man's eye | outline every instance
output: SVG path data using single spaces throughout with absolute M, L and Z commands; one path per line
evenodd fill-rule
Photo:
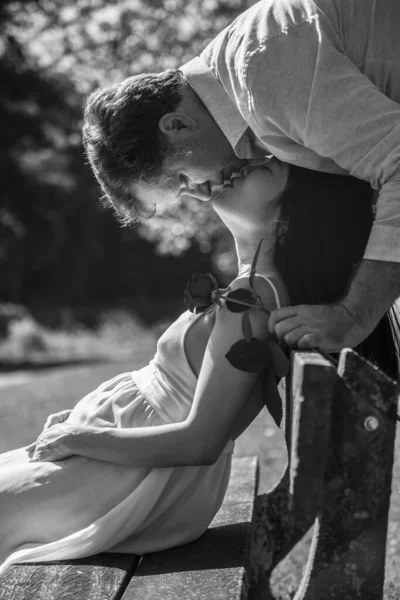
M 188 187 L 188 184 L 189 182 L 186 176 L 181 174 L 179 177 L 180 184 L 186 187 Z

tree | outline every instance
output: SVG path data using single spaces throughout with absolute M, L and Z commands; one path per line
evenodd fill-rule
M 177 67 L 199 53 L 208 41 L 251 3 L 234 0 L 107 0 L 4 0 L 0 9 L 0 75 L 2 82 L 0 100 L 6 119 L 0 146 L 2 196 L 0 202 L 0 267 L 4 276 L 0 280 L 0 297 L 27 304 L 60 303 L 63 298 L 76 305 L 94 302 L 93 291 L 101 289 L 100 283 L 105 276 L 115 291 L 114 301 L 121 292 L 121 284 L 132 248 L 139 257 L 136 268 L 156 251 L 160 254 L 178 256 L 195 251 L 195 262 L 208 262 L 213 253 L 222 271 L 232 269 L 233 262 L 230 237 L 225 234 L 217 217 L 208 207 L 196 202 L 166 208 L 157 217 L 145 222 L 134 232 L 123 232 L 98 203 L 100 191 L 83 157 L 80 130 L 83 98 L 94 88 L 121 80 L 127 76 L 147 70 L 154 71 Z M 71 278 L 75 281 L 73 286 L 62 282 Z

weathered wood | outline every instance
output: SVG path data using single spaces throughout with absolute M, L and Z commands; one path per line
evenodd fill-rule
M 206 533 L 196 542 L 174 549 L 143 557 L 136 577 L 132 577 L 141 558 L 131 555 L 105 553 L 79 560 L 26 563 L 10 566 L 0 579 L 0 600 L 68 600 L 75 598 L 82 600 L 121 600 L 139 600 L 175 599 L 183 594 L 184 598 L 231 600 L 247 597 L 249 549 L 251 540 L 253 515 L 258 473 L 257 457 L 233 458 L 231 478 L 223 504 Z
M 272 597 L 269 585 L 270 571 L 294 546 L 315 522 L 313 542 L 305 574 L 297 586 L 296 600 L 382 600 L 387 526 L 394 449 L 395 417 L 398 391 L 394 382 L 350 350 L 342 352 L 338 371 L 319 354 L 295 352 L 293 362 L 290 402 L 285 406 L 288 444 L 290 451 L 290 467 L 272 492 L 257 499 L 257 515 L 253 538 L 251 586 L 249 591 L 249 549 L 251 541 L 257 467 L 255 458 L 234 459 L 231 480 L 223 506 L 207 532 L 196 542 L 171 550 L 145 556 L 134 574 L 137 558 L 124 555 L 105 554 L 80 561 L 62 561 L 55 563 L 33 563 L 10 567 L 0 582 L 0 600 L 61 600 L 74 597 L 90 600 L 174 600 L 180 597 L 186 600 L 266 600 Z
M 78 600 L 119 600 L 131 577 L 139 561 L 139 557 L 127 555 L 110 553 L 103 553 L 95 556 L 77 560 L 39 563 L 23 563 L 8 567 L 4 574 L 0 579 L 0 600 L 70 600 L 74 597 Z
M 325 488 L 325 473 L 330 451 L 331 425 L 331 412 L 337 378 L 336 367 L 322 356 L 316 353 L 296 352 L 293 358 L 292 365 L 292 402 L 291 411 L 292 417 L 291 436 L 290 471 L 290 490 L 291 502 L 290 506 L 294 520 L 303 519 L 305 515 L 315 518 L 323 503 Z
M 315 525 L 312 547 L 305 575 L 294 600 L 382 600 L 383 593 L 386 539 L 390 497 L 396 423 L 394 418 L 397 402 L 397 385 L 376 368 L 350 350 L 342 351 L 338 374 L 342 377 L 342 385 L 338 385 L 334 402 L 333 452 L 328 466 L 329 494 Z M 353 442 L 349 439 L 352 431 Z
M 290 471 L 286 470 L 278 484 L 271 493 L 257 497 L 256 521 L 251 556 L 251 598 L 265 598 L 269 588 L 269 580 L 272 569 L 293 547 L 311 527 L 323 502 L 324 490 L 324 474 L 329 452 L 331 408 L 337 376 L 335 366 L 320 355 L 308 352 L 294 352 L 292 356 L 292 373 L 287 385 L 291 394 L 286 396 L 285 416 L 287 445 L 290 449 Z
M 186 600 L 236 600 L 247 598 L 249 549 L 251 540 L 254 503 L 257 481 L 257 460 L 254 456 L 233 459 L 231 479 L 223 505 L 205 534 L 196 542 L 174 549 L 144 556 L 121 600 L 175 600 L 179 598 Z

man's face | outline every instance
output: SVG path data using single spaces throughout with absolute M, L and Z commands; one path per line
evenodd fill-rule
M 230 183 L 232 175 L 238 174 L 249 161 L 237 157 L 228 141 L 216 124 L 212 122 L 205 133 L 204 129 L 189 132 L 184 142 L 174 147 L 178 153 L 164 161 L 161 177 L 153 183 L 147 183 L 143 182 L 135 186 L 135 194 L 144 205 L 148 207 L 160 204 L 171 204 L 180 198 L 191 197 L 203 201 L 208 201 L 218 196 L 222 192 L 224 184 Z

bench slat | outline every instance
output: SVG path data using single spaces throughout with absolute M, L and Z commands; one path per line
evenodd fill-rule
M 87 600 L 144 600 L 174 600 L 184 594 L 185 599 L 208 600 L 238 600 L 247 596 L 248 558 L 251 540 L 253 515 L 257 481 L 257 457 L 233 458 L 230 483 L 222 506 L 206 533 L 197 541 L 178 548 L 157 553 L 143 557 L 138 568 L 140 557 L 125 554 L 105 553 L 83 559 L 37 563 L 22 563 L 10 566 L 0 579 L 0 600 L 69 600 L 74 597 Z M 134 576 L 138 569 L 138 577 Z
M 233 458 L 231 477 L 224 503 L 207 531 L 198 541 L 173 549 L 144 556 L 121 600 L 175 600 L 179 598 L 183 600 L 239 600 L 247 597 L 248 574 L 248 558 L 252 532 L 252 524 L 257 482 L 257 458 L 253 457 Z
M 131 555 L 104 553 L 95 556 L 77 560 L 36 563 L 22 563 L 8 567 L 4 574 L 0 579 L 0 600 L 69 600 L 73 598 L 89 600 L 119 600 L 123 591 L 131 578 L 139 561 L 139 557 Z

